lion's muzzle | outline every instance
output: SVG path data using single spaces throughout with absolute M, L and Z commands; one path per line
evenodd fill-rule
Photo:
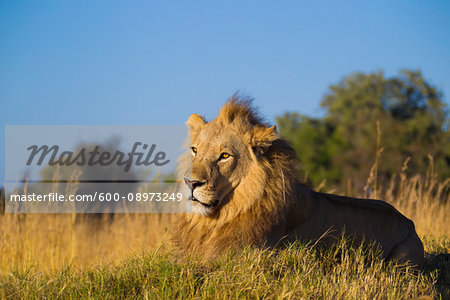
M 191 180 L 184 178 L 184 181 L 191 191 L 191 196 L 188 198 L 189 200 L 197 202 L 208 208 L 211 208 L 215 206 L 218 202 L 219 201 L 214 201 L 210 203 L 205 203 L 201 201 L 194 196 L 194 189 L 199 188 L 197 187 L 203 186 L 206 182 L 207 181 Z
M 207 181 L 191 180 L 184 178 L 184 181 L 190 189 L 193 192 L 195 188 L 199 187 L 205 184 L 206 182 Z

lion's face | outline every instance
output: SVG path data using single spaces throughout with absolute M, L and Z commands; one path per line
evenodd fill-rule
M 275 140 L 279 139 L 275 126 L 269 127 L 252 114 L 244 102 L 241 107 L 229 102 L 221 110 L 217 118 L 208 123 L 200 115 L 192 114 L 187 123 L 191 139 L 190 154 L 192 163 L 183 170 L 184 176 L 186 196 L 192 201 L 192 212 L 208 217 L 214 215 L 226 206 L 228 210 L 239 210 L 247 208 L 249 203 L 236 203 L 232 201 L 233 195 L 244 192 L 249 194 L 248 187 L 260 183 L 254 178 L 260 178 L 254 173 L 259 171 L 258 167 L 265 159 L 265 154 Z
M 200 214 L 206 216 L 211 216 L 220 209 L 220 207 L 226 203 L 247 172 L 250 164 L 252 160 L 250 156 L 249 149 L 239 133 L 230 128 L 224 128 L 212 122 L 204 125 L 199 133 L 193 138 L 191 147 L 192 165 L 190 169 L 190 178 L 185 178 L 185 182 L 188 188 L 187 191 L 189 199 L 192 200 L 192 209 L 194 213 Z

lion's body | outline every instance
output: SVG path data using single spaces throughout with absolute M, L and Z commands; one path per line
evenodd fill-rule
M 285 241 L 300 240 L 306 242 L 319 240 L 321 244 L 328 245 L 334 242 L 344 233 L 359 243 L 364 242 L 368 243 L 375 242 L 381 247 L 384 258 L 410 262 L 415 265 L 421 265 L 423 258 L 423 246 L 415 231 L 413 223 L 390 205 L 382 201 L 351 198 L 314 192 L 301 184 L 297 178 L 297 157 L 292 147 L 277 135 L 274 127 L 268 128 L 251 109 L 248 102 L 232 100 L 222 108 L 217 119 L 207 123 L 198 115 L 193 115 L 188 122 L 195 151 L 191 166 L 184 164 L 183 177 L 192 176 L 200 187 L 191 188 L 193 209 L 197 214 L 187 213 L 179 216 L 175 233 L 175 241 L 180 250 L 201 255 L 206 258 L 213 257 L 228 249 L 250 244 L 260 246 L 276 246 Z M 224 151 L 230 152 L 230 158 L 224 159 L 220 158 Z

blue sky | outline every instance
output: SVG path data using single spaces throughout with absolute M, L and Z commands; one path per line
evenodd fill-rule
M 290 110 L 317 117 L 321 112 L 319 102 L 329 86 L 352 72 L 382 70 L 388 75 L 393 75 L 403 68 L 421 69 L 426 79 L 443 90 L 448 104 L 450 89 L 450 1 L 419 1 L 402 1 L 130 1 L 0 1 L 0 99 L 2 114 L 0 121 L 0 168 L 4 170 L 4 125 L 28 124 L 182 124 L 191 113 L 200 113 L 211 119 L 225 100 L 237 90 L 253 96 L 262 112 L 272 123 L 276 116 Z

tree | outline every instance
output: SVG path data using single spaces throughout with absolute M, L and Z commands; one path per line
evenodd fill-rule
M 359 189 L 363 186 L 373 164 L 377 147 L 377 131 L 376 122 L 380 121 L 381 133 L 381 145 L 384 149 L 380 162 L 379 171 L 380 178 L 388 179 L 401 168 L 403 161 L 410 156 L 409 173 L 425 173 L 429 163 L 428 154 L 432 155 L 439 176 L 443 178 L 450 176 L 450 139 L 448 113 L 447 108 L 443 100 L 443 93 L 424 79 L 420 71 L 402 70 L 398 76 L 386 78 L 382 71 L 370 74 L 355 73 L 348 76 L 335 85 L 331 85 L 320 105 L 326 110 L 326 117 L 314 119 L 294 113 L 289 113 L 277 118 L 281 134 L 293 144 L 302 162 L 302 173 L 308 173 L 310 182 L 317 185 L 323 178 L 333 183 L 341 184 L 350 178 Z

